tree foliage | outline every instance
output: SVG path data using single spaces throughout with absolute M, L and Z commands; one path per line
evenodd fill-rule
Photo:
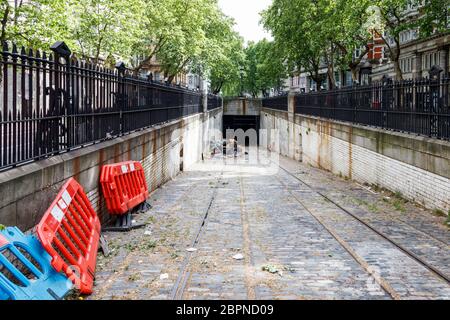
M 268 96 L 271 89 L 282 91 L 284 82 L 288 75 L 286 65 L 283 61 L 279 49 L 274 42 L 265 39 L 258 42 L 249 42 L 242 51 L 242 44 L 239 44 L 239 48 L 230 47 L 231 53 L 226 60 L 230 62 L 229 68 L 213 68 L 212 74 L 216 74 L 216 70 L 223 70 L 228 76 L 228 80 L 223 86 L 223 93 L 227 96 L 236 96 L 244 94 L 249 94 L 254 97 L 263 96 Z
M 418 31 L 421 38 L 426 37 L 436 32 L 440 32 L 448 30 L 449 23 L 448 18 L 450 5 L 447 0 L 376 0 L 371 8 L 376 22 L 373 28 L 381 35 L 388 50 L 390 58 L 393 64 L 397 80 L 403 80 L 403 75 L 400 66 L 401 45 L 400 38 L 402 32 L 414 29 Z M 421 16 L 417 19 L 412 19 L 403 15 L 404 11 L 411 7 L 418 8 Z
M 195 71 L 201 75 L 211 77 L 213 91 L 219 92 L 225 84 L 235 77 L 238 71 L 239 62 L 242 58 L 242 47 L 243 41 L 237 33 L 233 31 L 234 21 L 223 14 L 219 8 L 216 0 L 152 0 L 147 2 L 144 10 L 145 14 L 143 29 L 147 31 L 136 45 L 136 52 L 143 57 L 136 66 L 136 70 L 156 56 L 161 60 L 164 75 L 170 83 L 175 75 L 188 68 Z
M 421 32 L 421 37 L 426 37 L 431 35 L 435 32 L 448 32 L 450 25 L 450 2 L 447 0 L 416 0 L 416 3 L 424 1 L 425 5 L 422 10 L 423 15 L 418 22 L 418 26 Z
M 71 38 L 68 26 L 69 22 L 69 14 L 65 0 L 13 1 L 1 0 L 0 9 L 1 29 L 0 40 L 4 41 L 8 40 L 13 41 L 18 45 L 22 45 L 32 48 L 37 48 L 46 47 L 58 40 Z
M 286 67 L 280 54 L 279 48 L 274 43 L 264 39 L 256 43 L 249 43 L 245 51 L 246 55 L 245 65 L 244 69 L 245 73 L 244 84 L 244 91 L 249 92 L 253 97 L 257 97 L 260 94 L 267 97 L 269 94 L 269 90 L 273 88 L 280 90 L 282 89 L 284 80 L 288 77 Z
M 351 69 L 355 75 L 360 59 L 367 53 L 370 34 L 366 26 L 367 16 L 366 12 L 370 2 L 365 0 L 354 1 L 338 0 L 320 0 L 316 1 L 304 0 L 274 0 L 272 6 L 263 13 L 263 23 L 266 28 L 271 31 L 277 43 L 283 48 L 283 53 L 292 72 L 302 69 L 308 72 L 319 87 L 325 79 L 320 70 L 325 63 L 328 67 L 328 73 L 332 86 L 335 85 L 334 74 L 334 69 L 338 66 Z M 355 60 L 353 56 L 354 50 L 361 47 L 365 48 L 360 56 Z
M 161 64 L 162 70 L 166 79 L 171 82 L 177 73 L 193 70 L 204 76 L 210 76 L 214 90 L 218 92 L 239 74 L 239 66 L 243 59 L 243 40 L 233 29 L 234 21 L 222 13 L 216 0 L 24 0 L 14 1 L 0 0 L 1 41 L 7 40 L 32 48 L 47 48 L 57 40 L 64 40 L 77 55 L 97 63 L 101 58 L 111 62 L 119 59 L 124 61 L 138 73 L 142 67 L 156 57 Z
M 390 54 L 398 79 L 402 78 L 399 61 L 401 52 L 400 35 L 402 31 L 418 28 L 421 36 L 427 36 L 433 33 L 448 30 L 449 5 L 448 0 L 360 0 L 356 1 L 340 0 L 274 0 L 270 8 L 262 14 L 264 27 L 272 32 L 276 42 L 283 48 L 283 56 L 292 72 L 305 70 L 320 87 L 325 78 L 320 69 L 324 67 L 328 68 L 328 79 L 332 88 L 335 84 L 334 73 L 336 68 L 343 70 L 350 69 L 355 80 L 360 63 L 369 50 L 369 45 L 374 31 L 382 35 Z M 409 19 L 404 17 L 403 12 L 410 6 L 423 5 L 420 9 L 420 17 L 416 19 Z M 356 49 L 361 49 L 358 56 L 354 56 Z
M 209 72 L 209 76 L 213 93 L 218 93 L 222 91 L 231 92 L 235 91 L 240 78 L 240 67 L 244 64 L 245 58 L 243 43 L 243 39 L 235 32 L 231 29 L 227 28 L 228 32 L 222 32 L 218 30 L 222 35 L 223 39 L 215 44 L 216 48 L 208 58 Z
M 71 17 L 69 27 L 72 37 L 72 41 L 75 42 L 78 49 L 84 57 L 92 57 L 96 64 L 101 56 L 106 57 L 114 54 L 123 57 L 130 57 L 132 54 L 132 46 L 142 35 L 140 28 L 141 19 L 140 10 L 146 2 L 139 0 L 72 0 L 66 2 L 68 9 L 71 13 Z

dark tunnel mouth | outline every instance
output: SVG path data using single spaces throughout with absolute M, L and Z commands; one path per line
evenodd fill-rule
M 258 141 L 257 142 L 259 147 L 259 140 L 260 120 L 260 116 L 253 116 L 231 115 L 223 115 L 223 138 L 227 140 L 227 130 L 237 130 L 241 129 L 245 132 L 248 130 L 252 129 L 256 130 L 257 134 Z M 250 141 L 249 137 L 245 137 L 245 145 L 246 147 L 250 146 Z

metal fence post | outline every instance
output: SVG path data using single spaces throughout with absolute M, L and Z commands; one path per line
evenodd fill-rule
M 54 88 L 49 88 L 51 99 L 53 94 L 54 110 L 53 110 L 58 119 L 58 123 L 54 123 L 54 132 L 51 132 L 51 140 L 55 151 L 59 152 L 62 144 L 65 149 L 69 149 L 72 145 L 71 130 L 72 132 L 72 121 L 71 117 L 72 113 L 70 101 L 70 61 L 71 51 L 67 45 L 62 41 L 58 41 L 49 48 L 54 52 L 54 72 L 55 77 Z M 60 136 L 62 137 L 62 141 L 60 140 Z
M 433 65 L 429 72 L 430 76 L 430 93 L 431 97 L 430 114 L 430 137 L 434 137 L 439 138 L 440 134 L 439 117 L 440 106 L 441 102 L 440 95 L 440 84 L 441 74 L 444 70 L 440 67 L 436 65 Z
M 124 117 L 123 115 L 125 107 L 125 77 L 126 65 L 122 62 L 118 62 L 115 67 L 117 69 L 118 85 L 117 92 L 115 95 L 116 99 L 116 103 L 119 110 L 119 120 L 120 126 L 119 135 L 123 135 L 125 131 Z
M 351 95 L 350 99 L 353 111 L 353 122 L 356 123 L 358 117 L 357 116 L 357 112 L 358 112 L 357 108 L 357 104 L 355 103 L 356 89 L 356 85 L 353 85 L 351 89 Z
M 383 112 L 382 115 L 382 128 L 386 128 L 388 127 L 389 103 L 389 93 L 388 95 L 389 90 L 389 86 L 392 82 L 390 78 L 388 76 L 384 75 L 382 79 L 382 108 Z

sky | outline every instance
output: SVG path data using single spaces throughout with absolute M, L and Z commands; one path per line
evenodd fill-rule
M 235 29 L 243 36 L 246 41 L 258 41 L 264 38 L 272 39 L 270 36 L 259 23 L 261 18 L 259 13 L 271 5 L 272 0 L 219 0 L 219 4 L 225 14 L 232 17 L 236 20 L 236 25 Z

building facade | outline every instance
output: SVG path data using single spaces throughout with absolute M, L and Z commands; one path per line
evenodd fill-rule
M 435 35 L 425 39 L 419 39 L 417 35 L 401 37 L 401 44 L 400 65 L 404 79 L 415 79 L 429 76 L 430 69 L 434 66 L 439 66 L 445 74 L 450 72 L 449 55 L 450 57 L 450 33 Z M 374 65 L 372 69 L 372 73 L 371 77 L 372 81 L 379 81 L 385 76 L 392 78 L 395 77 L 394 67 L 392 62 L 387 59 L 387 61 L 378 65 Z M 416 34 L 412 32 L 410 34 Z
M 143 64 L 140 69 L 138 76 L 158 82 L 165 82 L 167 79 L 164 74 L 162 70 L 162 65 L 156 56 L 153 56 L 151 60 Z M 204 79 L 200 76 L 196 74 L 189 71 L 184 71 L 186 72 L 181 72 L 174 77 L 173 84 L 192 90 L 203 91 L 205 84 Z M 134 65 L 138 65 L 145 58 L 141 58 L 137 57 Z
M 437 66 L 441 68 L 445 74 L 450 74 L 450 25 L 449 31 L 426 38 L 420 38 L 418 29 L 406 30 L 400 33 L 400 66 L 404 79 L 408 80 L 420 78 L 429 76 L 429 71 L 433 66 Z M 388 40 L 390 47 L 395 46 L 395 42 L 386 34 L 381 35 L 374 31 L 372 39 L 368 45 L 370 50 L 362 60 L 359 66 L 358 78 L 356 83 L 364 85 L 373 82 L 381 81 L 384 77 L 395 78 L 395 72 L 394 65 L 389 56 L 389 51 L 383 39 L 384 38 Z M 292 92 L 306 92 L 329 89 L 329 81 L 325 81 L 319 89 L 307 72 L 301 71 L 293 74 L 290 78 L 286 80 L 286 86 Z M 354 85 L 350 70 L 342 70 L 335 73 L 336 84 L 338 88 L 345 87 Z M 403 19 L 408 20 L 413 20 L 420 17 L 422 4 L 417 5 L 409 5 L 403 13 Z M 328 79 L 327 72 L 327 67 L 324 63 L 321 73 Z M 359 56 L 360 52 L 357 48 L 354 54 L 355 58 Z

